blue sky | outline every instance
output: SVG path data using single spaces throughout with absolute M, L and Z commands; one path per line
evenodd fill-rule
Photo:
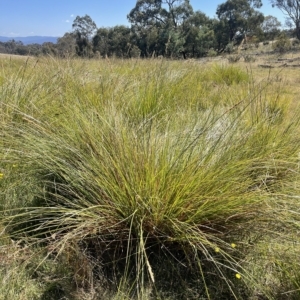
M 0 0 L 0 36 L 7 36 L 11 37 L 20 36 L 31 36 L 35 35 L 48 36 L 63 36 L 64 33 L 72 30 L 72 25 L 74 18 L 78 15 L 83 17 L 86 13 L 94 20 L 98 27 L 108 27 L 118 25 L 129 25 L 126 16 L 135 5 L 136 0 Z M 195 10 L 200 10 L 213 18 L 218 5 L 227 0 L 189 0 Z M 282 23 L 284 19 L 283 14 L 276 8 L 272 8 L 268 0 L 263 0 L 263 8 L 260 10 L 266 15 L 271 15 L 276 16 Z

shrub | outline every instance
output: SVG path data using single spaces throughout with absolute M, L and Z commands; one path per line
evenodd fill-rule
M 233 52 L 234 50 L 234 44 L 232 43 L 228 43 L 225 48 L 224 52 L 226 53 L 230 53 L 229 54 Z
M 217 52 L 213 49 L 212 48 L 210 49 L 209 50 L 207 54 L 208 57 L 213 57 L 217 56 Z
M 283 33 L 281 34 L 280 34 L 277 40 L 273 44 L 273 48 L 274 50 L 280 52 L 278 53 L 282 53 L 286 52 L 291 49 L 291 43 L 289 38 Z
M 240 55 L 231 55 L 229 56 L 228 57 L 228 61 L 231 63 L 235 63 L 239 62 L 239 61 L 241 57 Z
M 244 55 L 244 61 L 247 62 L 255 62 L 256 60 L 256 58 L 252 55 Z
M 292 40 L 292 46 L 294 47 L 298 47 L 300 44 L 300 40 L 295 38 L 295 39 Z

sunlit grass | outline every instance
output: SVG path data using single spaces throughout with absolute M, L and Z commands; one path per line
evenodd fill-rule
M 28 258 L 36 269 L 59 262 L 66 266 L 66 274 L 74 279 L 76 286 L 70 287 L 69 281 L 56 281 L 67 294 L 72 289 L 83 297 L 107 291 L 107 298 L 172 299 L 215 299 L 228 298 L 245 299 L 262 295 L 271 299 L 281 299 L 280 294 L 294 296 L 299 285 L 299 277 L 294 266 L 294 253 L 300 249 L 296 242 L 294 251 L 286 251 L 284 261 L 280 259 L 281 253 L 295 237 L 299 226 L 298 203 L 299 164 L 298 111 L 289 109 L 292 102 L 271 80 L 256 82 L 254 72 L 232 65 L 206 65 L 161 61 L 114 61 L 56 60 L 49 58 L 38 61 L 14 62 L 4 61 L 1 80 L 0 183 L 1 231 L 4 239 L 11 239 L 32 251 Z M 277 267 L 272 269 L 272 285 L 266 289 L 263 265 L 270 263 L 274 257 Z M 274 256 L 261 255 L 270 245 L 274 245 Z M 50 288 L 45 278 L 43 289 Z M 23 276 L 29 276 L 24 268 Z

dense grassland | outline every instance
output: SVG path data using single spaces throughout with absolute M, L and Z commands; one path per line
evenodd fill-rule
M 20 60 L 1 58 L 0 78 L 0 299 L 270 299 L 300 299 L 299 233 L 300 219 L 300 181 L 299 94 L 297 90 L 300 80 L 297 70 L 287 69 L 265 70 L 245 63 L 235 64 L 196 61 L 192 62 L 156 60 L 61 60 L 49 58 Z

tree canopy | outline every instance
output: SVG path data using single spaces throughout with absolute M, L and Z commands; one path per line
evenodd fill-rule
M 248 32 L 255 31 L 263 21 L 265 16 L 256 9 L 262 6 L 261 0 L 227 0 L 227 1 L 219 5 L 217 9 L 216 13 L 219 19 L 223 21 L 228 29 L 228 37 L 231 41 L 235 35 L 238 31 L 244 34 Z
M 59 38 L 56 44 L 47 43 L 28 47 L 15 41 L 0 44 L 0 52 L 8 53 L 27 54 L 31 53 L 35 55 L 46 54 L 63 56 L 76 55 L 83 57 L 108 57 L 113 56 L 125 58 L 138 57 L 150 57 L 163 56 L 173 58 L 195 58 L 205 56 L 211 53 L 221 53 L 234 44 L 239 44 L 244 37 L 248 35 L 256 36 L 256 40 L 264 40 L 273 39 L 280 34 L 280 22 L 273 16 L 264 16 L 259 10 L 262 5 L 262 0 L 226 0 L 216 7 L 216 18 L 211 18 L 201 11 L 194 11 L 189 0 L 137 0 L 134 7 L 130 11 L 127 16 L 130 26 L 119 26 L 97 28 L 96 24 L 89 15 L 77 16 L 72 25 L 72 31 Z M 296 37 L 300 38 L 300 0 L 270 0 L 274 7 L 278 7 L 295 26 Z
M 269 15 L 264 18 L 264 22 L 261 25 L 261 29 L 266 38 L 266 39 L 270 39 L 272 40 L 278 35 L 280 31 L 281 23 L 276 17 Z
M 77 16 L 72 24 L 73 32 L 76 38 L 76 51 L 79 56 L 81 56 L 88 57 L 92 55 L 92 48 L 90 40 L 93 35 L 97 29 L 97 27 L 95 23 L 91 18 L 90 16 L 86 15 L 82 17 L 78 16 Z
M 97 27 L 95 23 L 91 18 L 89 15 L 86 15 L 82 17 L 78 16 L 75 19 L 72 25 L 73 31 L 78 34 L 79 34 L 83 37 L 89 39 L 94 34 L 97 29 Z
M 300 0 L 270 0 L 271 4 L 281 10 L 287 18 L 287 20 L 292 22 L 294 24 L 295 28 L 295 33 L 298 39 L 300 39 Z

